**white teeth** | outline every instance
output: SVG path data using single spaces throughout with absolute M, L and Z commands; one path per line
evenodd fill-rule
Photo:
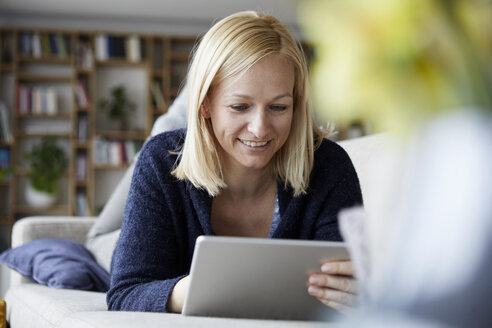
M 269 142 L 266 141 L 262 142 L 255 142 L 243 140 L 241 140 L 242 143 L 248 146 L 253 147 L 260 147 L 265 145 Z

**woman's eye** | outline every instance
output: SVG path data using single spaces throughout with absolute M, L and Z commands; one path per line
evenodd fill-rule
M 243 111 L 248 109 L 250 107 L 246 104 L 240 104 L 236 105 L 232 105 L 229 107 L 236 111 Z
M 287 106 L 285 105 L 271 105 L 270 108 L 271 109 L 274 111 L 283 111 L 287 109 Z

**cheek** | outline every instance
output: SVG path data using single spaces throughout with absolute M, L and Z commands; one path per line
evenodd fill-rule
M 219 115 L 212 115 L 211 120 L 213 128 L 215 134 L 218 138 L 226 136 L 234 135 L 236 133 L 240 130 L 242 126 L 242 122 L 240 119 L 232 117 L 226 113 L 222 113 Z
M 286 115 L 279 120 L 277 126 L 277 130 L 286 140 L 290 132 L 292 124 L 293 115 L 291 111 L 289 115 Z

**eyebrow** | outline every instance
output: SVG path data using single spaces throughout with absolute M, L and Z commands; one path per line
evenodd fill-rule
M 292 93 L 286 92 L 288 93 L 281 94 L 273 98 L 273 100 L 282 99 L 280 98 L 288 97 L 292 98 L 294 97 L 290 94 Z M 236 97 L 248 99 L 252 99 L 252 97 L 248 95 L 244 94 L 239 94 L 235 93 L 235 94 L 230 95 L 230 97 Z

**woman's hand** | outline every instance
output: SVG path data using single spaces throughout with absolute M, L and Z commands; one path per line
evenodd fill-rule
M 357 283 L 355 279 L 351 261 L 336 261 L 332 262 L 327 262 L 321 265 L 321 273 L 314 273 L 309 276 L 308 283 L 308 293 L 313 296 L 326 305 L 340 312 L 345 313 L 349 312 L 356 302 L 357 298 Z
M 179 280 L 176 284 L 170 296 L 168 303 L 168 310 L 175 313 L 181 313 L 184 303 L 185 298 L 189 283 L 189 275 L 188 275 Z

